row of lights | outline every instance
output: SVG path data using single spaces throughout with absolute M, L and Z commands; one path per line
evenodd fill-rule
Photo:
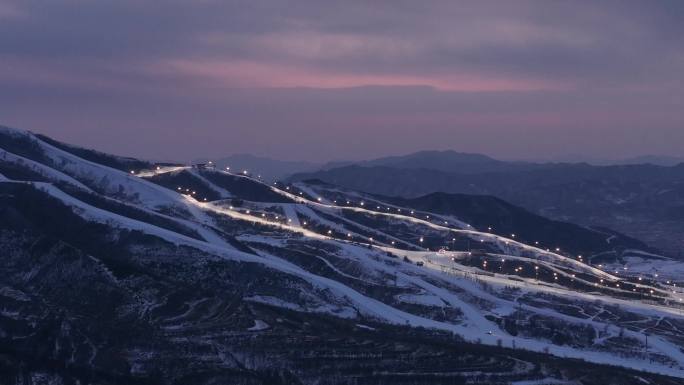
M 129 173 L 134 175 L 135 173 L 136 175 L 136 171 L 134 170 L 130 170 Z M 161 166 L 156 166 L 155 169 L 157 171 L 161 170 Z
M 365 202 L 360 200 L 359 204 L 361 207 L 365 207 Z M 517 234 L 513 233 L 509 236 L 515 240 Z M 375 210 L 382 211 L 382 207 L 377 205 Z M 490 233 L 493 229 L 490 225 L 486 228 Z M 556 253 L 561 251 L 560 247 L 556 247 L 555 249 Z M 410 215 L 415 215 L 415 210 L 410 210 Z M 322 197 L 317 197 L 316 200 L 321 203 Z M 385 211 L 391 211 L 391 207 L 385 207 Z M 346 204 L 349 205 L 353 203 L 346 199 Z M 430 215 L 425 215 L 425 219 L 428 220 L 430 219 Z M 396 208 L 396 212 L 402 212 L 401 208 Z M 444 225 L 448 225 L 449 221 L 444 221 Z M 539 245 L 539 241 L 535 241 L 535 245 Z M 286 186 L 286 190 L 289 190 L 291 188 L 288 186 Z M 549 252 L 551 251 L 548 247 L 545 251 Z M 337 200 L 334 200 L 333 203 L 337 205 Z M 473 227 L 469 224 L 467 224 L 467 227 Z M 582 260 L 581 254 L 578 259 Z M 298 193 L 302 196 L 302 191 Z M 506 245 L 510 244 L 507 240 Z M 479 241 L 484 242 L 484 240 L 482 239 Z M 274 184 L 278 184 L 275 181 Z
M 558 275 L 554 271 L 554 280 L 558 280 Z M 365 202 L 361 201 L 359 206 L 364 207 L 365 206 Z M 515 239 L 517 234 L 511 233 L 511 238 Z M 421 244 L 424 242 L 424 238 L 422 237 L 418 240 Z M 242 174 L 246 175 L 248 174 L 248 170 L 243 170 Z M 347 232 L 347 238 L 352 238 L 352 234 Z M 559 253 L 562 250 L 558 247 L 554 250 Z M 582 255 L 578 255 L 578 258 L 581 262 L 583 259 Z M 517 273 L 517 271 L 521 271 L 524 269 L 521 267 L 515 269 Z M 322 197 L 317 197 L 317 201 L 320 202 L 322 201 Z M 492 231 L 492 227 L 490 225 L 487 229 L 488 231 Z M 332 230 L 328 230 L 327 232 L 330 236 L 332 234 Z M 373 237 L 369 237 L 369 241 L 372 242 L 374 241 Z M 376 210 L 381 210 L 381 206 L 376 206 Z M 391 207 L 386 207 L 386 211 L 391 211 Z M 409 214 L 414 215 L 415 211 L 411 210 Z M 401 208 L 396 208 L 397 212 L 401 212 Z M 617 282 L 616 286 L 618 289 L 621 285 Z M 538 271 L 539 266 L 535 266 L 535 271 Z M 430 219 L 430 215 L 426 215 L 425 218 Z M 444 225 L 448 225 L 448 221 L 444 221 Z M 535 245 L 539 245 L 539 241 L 535 241 Z M 346 201 L 346 204 L 351 204 L 351 201 Z M 229 171 L 231 167 L 226 167 L 226 170 Z M 291 188 L 287 185 L 286 189 L 288 190 Z M 393 245 L 396 243 L 392 240 L 391 244 Z M 639 276 L 638 280 L 640 281 L 643 279 Z M 299 195 L 304 195 L 300 190 Z M 262 213 L 261 217 L 265 217 L 265 214 Z M 280 219 L 276 214 L 275 219 Z M 652 294 L 655 292 L 651 289 L 650 292 Z M 337 199 L 333 202 L 337 205 Z M 599 282 L 604 283 L 603 278 Z M 273 183 L 277 186 L 277 181 Z M 484 238 L 479 241 L 484 242 Z M 546 251 L 551 251 L 547 247 Z M 598 282 L 594 284 L 598 287 Z M 157 170 L 161 169 L 158 165 Z M 131 174 L 135 173 L 132 169 Z M 193 196 L 196 192 L 192 191 Z M 291 222 L 291 219 L 288 219 L 288 222 Z M 486 269 L 486 260 L 484 263 Z M 627 267 L 624 267 L 624 270 L 627 270 Z M 573 279 L 575 276 L 573 273 L 572 275 Z M 247 210 L 247 214 L 249 214 L 249 210 Z M 306 221 L 302 224 L 306 225 Z M 455 241 L 455 237 L 451 240 Z M 618 274 L 617 270 L 614 274 Z M 677 292 L 673 290 L 673 294 Z M 187 188 L 186 191 L 190 191 Z M 507 241 L 506 244 L 510 244 Z M 600 264 L 599 267 L 603 267 Z M 637 291 L 634 288 L 633 291 Z M 178 189 L 181 190 L 180 186 Z M 681 297 L 679 300 L 682 301 Z M 260 178 L 260 175 L 257 177 Z M 206 201 L 206 198 L 203 199 Z M 654 275 L 657 277 L 657 274 Z
M 522 272 L 524 268 L 518 267 L 514 270 L 517 272 Z M 557 281 L 559 276 L 555 271 L 553 274 L 555 280 Z M 535 266 L 535 273 L 538 277 L 539 266 Z M 583 256 L 578 254 L 577 259 L 583 262 Z M 576 278 L 575 273 L 571 275 L 572 282 Z M 486 270 L 487 262 L 486 259 L 483 263 L 483 266 Z M 363 207 L 365 206 L 365 202 L 361 201 L 359 206 Z M 511 233 L 511 238 L 515 239 L 517 234 Z M 560 247 L 556 247 L 555 249 L 556 253 L 561 251 Z M 424 242 L 424 238 L 420 237 L 419 241 L 421 244 Z M 322 201 L 322 197 L 318 197 L 316 201 L 320 202 Z M 347 239 L 352 237 L 351 233 L 347 233 Z M 381 206 L 376 206 L 376 210 L 382 210 Z M 616 288 L 620 289 L 620 284 L 616 282 Z M 375 240 L 371 237 L 368 239 L 371 243 Z M 386 207 L 386 211 L 391 211 L 391 207 Z M 333 231 L 328 230 L 327 234 L 331 235 Z M 409 214 L 414 215 L 415 213 L 412 209 Z M 486 229 L 491 232 L 492 228 L 491 226 Z M 397 212 L 401 212 L 401 208 L 397 208 Z M 430 219 L 430 216 L 426 214 L 426 219 Z M 535 245 L 539 245 L 539 241 L 535 241 Z M 351 204 L 351 201 L 346 201 L 346 204 Z M 655 293 L 651 288 L 650 293 L 651 294 Z M 396 243 L 392 240 L 391 244 L 393 245 Z M 546 251 L 550 253 L 550 249 L 547 248 Z M 601 278 L 600 282 L 602 283 L 605 281 Z M 444 220 L 444 224 L 448 224 L 448 222 Z M 599 285 L 598 283 L 595 283 L 595 287 Z M 334 203 L 337 204 L 337 200 L 334 200 Z M 302 196 L 302 191 L 298 193 Z M 479 241 L 484 242 L 484 238 Z M 456 237 L 451 239 L 455 241 Z M 502 263 L 506 261 L 503 258 Z M 509 244 L 508 240 L 505 244 Z M 623 269 L 627 270 L 627 266 Z M 636 288 L 632 290 L 636 292 Z M 681 297 L 678 301 L 682 301 Z M 289 191 L 289 186 L 287 188 Z
M 333 232 L 331 229 L 328 229 L 326 233 L 328 236 L 332 236 Z M 351 239 L 354 236 L 350 233 L 346 233 L 347 238 Z M 374 239 L 373 237 L 369 237 L 368 239 L 371 243 L 375 240 Z M 275 214 L 274 219 L 277 220 L 281 217 Z M 303 221 L 302 224 L 303 227 L 307 225 L 307 221 Z M 261 213 L 261 217 L 265 218 L 266 217 L 266 213 Z M 246 210 L 244 214 L 250 214 L 251 212 L 250 210 Z M 287 222 L 291 224 L 292 220 L 288 218 Z M 395 245 L 395 241 L 391 241 L 391 245 Z M 233 206 L 230 206 L 230 209 L 234 209 Z
M 376 206 L 376 210 L 382 211 L 382 206 Z M 365 202 L 361 201 L 359 204 L 361 207 L 365 206 Z M 410 214 L 413 215 L 415 214 L 415 210 L 410 210 Z M 322 201 L 322 197 L 316 198 L 318 202 Z M 391 207 L 386 207 L 386 211 L 391 211 Z M 397 212 L 402 212 L 401 208 L 396 208 Z M 424 242 L 424 239 L 421 237 L 419 241 L 422 243 Z M 347 205 L 351 204 L 351 201 L 347 200 L 346 203 Z M 430 215 L 426 215 L 425 218 L 430 220 Z M 449 221 L 444 221 L 444 225 L 448 225 Z M 492 228 L 490 225 L 487 229 L 491 232 Z M 515 234 L 511 234 L 512 238 L 514 238 L 517 236 Z M 333 203 L 337 205 L 337 200 L 334 200 Z M 484 243 L 484 239 L 480 239 L 480 242 Z M 471 225 L 467 224 L 468 227 L 472 227 Z M 287 186 L 286 189 L 289 190 L 289 186 Z M 452 240 L 454 241 L 457 239 L 453 238 Z M 507 246 L 510 242 L 506 242 Z M 558 252 L 561 249 L 557 248 Z M 278 182 L 274 182 L 275 185 Z M 300 191 L 300 195 L 302 194 Z
M 243 169 L 242 174 L 247 175 L 248 171 Z M 318 197 L 316 201 L 320 202 L 322 201 L 322 197 Z M 361 201 L 359 206 L 365 206 L 365 202 Z M 415 211 L 411 209 L 410 214 L 414 216 Z M 492 226 L 488 226 L 488 231 L 492 232 Z M 511 236 L 512 238 L 516 238 L 516 234 L 512 233 Z M 376 206 L 376 210 L 381 210 L 381 206 Z M 430 220 L 430 215 L 426 215 L 425 218 Z M 230 170 L 230 166 L 226 166 L 226 171 Z M 401 208 L 396 208 L 397 212 L 401 212 Z M 386 207 L 387 212 L 391 210 L 390 207 Z M 290 187 L 286 185 L 286 190 L 290 190 Z M 448 221 L 444 221 L 444 225 L 448 225 Z M 560 252 L 560 248 L 556 248 L 556 252 Z M 346 202 L 348 205 L 352 203 L 348 200 Z M 157 166 L 157 170 L 161 170 L 161 167 Z M 536 240 L 535 244 L 537 245 L 540 243 Z M 300 190 L 299 195 L 304 195 Z M 337 205 L 337 199 L 333 202 Z M 207 163 L 211 164 L 214 163 L 210 161 Z M 257 178 L 262 178 L 259 174 Z M 484 238 L 479 241 L 484 242 Z M 510 242 L 506 241 L 506 246 Z M 192 195 L 196 194 L 193 190 Z M 577 257 L 581 260 L 582 256 Z M 132 175 L 134 172 L 132 169 L 131 171 Z M 277 182 L 274 182 L 274 185 L 277 185 Z M 202 200 L 207 201 L 207 199 L 205 198 Z M 421 237 L 421 244 L 423 240 Z M 545 250 L 550 251 L 549 248 Z M 466 226 L 471 227 L 469 224 Z M 180 186 L 178 189 L 181 190 Z
M 188 188 L 183 189 L 182 187 L 177 187 L 177 191 L 180 191 L 181 194 L 193 196 L 194 197 L 197 193 L 197 192 Z M 206 202 L 207 200 L 206 196 L 205 198 L 202 198 L 202 200 Z
M 192 191 L 186 187 L 185 192 L 192 196 L 196 195 L 196 191 Z M 248 174 L 248 170 L 243 170 L 242 172 L 243 176 Z M 554 280 L 558 280 L 558 275 L 554 271 Z M 523 270 L 522 267 L 519 267 L 514 270 L 517 272 Z M 511 233 L 511 238 L 515 239 L 517 234 Z M 424 242 L 424 238 L 422 236 L 419 240 L 421 244 Z M 154 168 L 158 171 L 161 170 L 161 166 L 157 166 Z M 581 262 L 583 258 L 581 254 L 577 257 Z M 347 238 L 352 238 L 351 233 L 347 233 Z M 177 191 L 183 191 L 182 187 L 177 187 Z M 321 203 L 322 198 L 318 196 L 317 201 Z M 560 248 L 556 247 L 555 251 L 560 253 Z M 361 201 L 360 206 L 365 206 L 365 202 Z M 230 167 L 226 165 L 226 171 L 230 171 Z M 130 174 L 135 174 L 135 170 L 130 170 Z M 620 284 L 616 282 L 616 288 L 620 288 Z M 412 209 L 409 214 L 414 215 L 415 213 Z M 392 209 L 388 206 L 385 210 L 389 211 Z M 276 214 L 275 218 L 277 221 L 280 217 Z M 371 236 L 368 241 L 373 242 L 373 238 Z M 381 210 L 381 206 L 376 206 L 376 209 Z M 397 208 L 397 212 L 401 212 L 401 208 Z M 426 219 L 430 219 L 430 216 L 426 214 Z M 292 223 L 292 220 L 288 218 L 288 223 Z M 448 225 L 448 221 L 444 221 L 444 225 Z M 492 227 L 488 227 L 488 231 L 492 231 Z M 332 234 L 332 230 L 328 230 L 328 234 Z M 539 241 L 535 241 L 535 245 L 539 245 Z M 658 277 L 658 273 L 654 273 L 654 277 Z M 672 290 L 673 294 L 677 294 L 676 290 Z M 266 216 L 263 212 L 260 216 L 264 217 Z M 250 215 L 250 210 L 247 210 L 246 213 Z M 486 261 L 483 262 L 485 269 L 486 267 Z M 637 280 L 642 281 L 641 275 Z M 650 293 L 653 294 L 654 290 L 650 289 Z M 535 266 L 535 270 L 538 271 L 538 266 Z M 351 203 L 350 201 L 346 201 L 347 205 Z M 391 244 L 393 245 L 396 243 L 392 240 Z M 304 195 L 300 190 L 299 195 Z M 605 281 L 602 278 L 600 281 L 602 283 Z M 203 198 L 203 201 L 207 201 L 207 198 Z M 628 269 L 626 266 L 622 268 L 626 270 Z M 676 287 L 676 283 L 673 283 L 673 287 Z M 260 175 L 256 176 L 260 179 L 261 177 Z M 479 241 L 484 242 L 484 238 Z M 680 297 L 678 301 L 683 301 Z M 451 240 L 455 241 L 457 239 L 454 238 Z M 617 270 L 613 273 L 618 274 Z M 597 265 L 601 268 L 602 268 L 602 265 Z M 573 273 L 572 275 L 573 279 L 575 276 Z M 670 281 L 667 281 L 667 284 L 670 284 Z M 598 283 L 595 283 L 595 286 L 598 286 Z M 212 164 L 211 160 L 208 164 Z M 336 199 L 333 203 L 337 203 Z M 302 224 L 306 225 L 306 221 Z M 635 287 L 632 291 L 636 291 Z M 548 248 L 545 250 L 550 251 Z M 278 184 L 275 181 L 274 184 Z M 510 244 L 507 241 L 506 244 Z M 502 264 L 504 261 L 502 258 Z M 289 186 L 287 188 L 289 191 Z
M 523 267 L 519 267 L 513 270 L 516 272 L 523 272 Z M 578 255 L 577 258 L 580 262 L 584 262 L 582 255 Z M 553 274 L 555 280 L 557 281 L 559 276 L 555 271 Z M 554 252 L 561 252 L 561 247 L 556 247 Z M 535 272 L 538 276 L 539 267 L 535 265 Z M 573 282 L 576 277 L 576 274 L 571 274 L 571 279 Z M 615 284 L 615 287 L 619 289 L 621 287 L 619 282 Z M 486 259 L 483 263 L 483 266 L 486 270 L 487 264 Z M 511 233 L 511 238 L 515 239 L 517 234 Z M 653 289 L 650 289 L 649 291 L 650 295 L 655 293 Z M 424 239 L 422 236 L 419 241 L 423 243 Z M 488 231 L 492 231 L 492 227 L 488 227 Z M 535 241 L 535 245 L 539 245 L 539 241 Z M 602 279 L 600 281 L 602 285 L 605 280 Z M 628 270 L 627 266 L 622 268 L 625 270 Z M 599 284 L 595 282 L 594 286 L 599 286 Z M 456 238 L 452 238 L 452 242 L 456 240 Z M 484 242 L 484 239 L 480 239 L 480 242 Z M 636 287 L 632 290 L 636 293 Z M 676 290 L 672 290 L 673 293 L 677 293 Z M 679 301 L 683 301 L 682 298 L 678 298 Z M 546 251 L 550 252 L 551 250 L 547 248 Z M 429 215 L 425 217 L 429 220 Z M 614 272 L 618 275 L 618 270 Z M 666 282 L 670 285 L 670 280 Z M 380 209 L 380 206 L 377 206 L 377 209 Z M 507 246 L 509 243 L 507 240 L 506 242 Z M 639 278 L 640 282 L 642 279 L 640 276 Z M 411 215 L 415 212 L 411 211 Z M 449 222 L 445 221 L 445 225 Z M 655 274 L 655 278 L 659 275 Z M 388 211 L 391 208 L 387 208 Z M 456 260 L 453 257 L 452 260 Z M 502 262 L 506 261 L 502 259 Z M 401 209 L 396 209 L 399 211 Z

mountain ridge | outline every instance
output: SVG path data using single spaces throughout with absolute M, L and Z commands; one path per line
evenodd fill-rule
M 583 378 L 600 378 L 616 384 L 647 378 L 660 383 L 675 383 L 684 377 L 684 341 L 677 331 L 684 322 L 679 305 L 682 294 L 667 281 L 678 278 L 683 265 L 606 232 L 604 246 L 590 246 L 583 259 L 575 250 L 546 249 L 516 235 L 491 232 L 472 222 L 483 214 L 449 196 L 442 201 L 404 202 L 321 183 L 266 184 L 255 176 L 218 169 L 173 165 L 142 164 L 128 171 L 115 157 L 84 159 L 82 149 L 56 147 L 27 132 L 0 130 L 0 174 L 13 176 L 0 183 L 0 245 L 6 252 L 0 275 L 0 300 L 7 311 L 0 313 L 1 378 L 49 378 L 54 382 L 64 381 L 149 383 L 160 378 L 169 383 L 215 383 L 222 380 L 240 384 L 318 383 L 325 377 L 338 384 L 361 378 L 369 382 L 393 382 L 392 372 L 417 384 L 466 382 L 485 383 L 527 380 L 579 381 Z M 523 214 L 497 199 L 503 213 L 482 219 L 482 223 Z M 425 361 L 405 351 L 424 351 Z M 651 331 L 648 346 L 643 343 L 645 328 Z M 479 197 L 463 197 L 484 206 Z M 328 361 L 329 353 L 347 351 Z M 648 274 L 656 266 L 661 278 Z M 566 231 L 550 230 L 557 236 Z M 401 371 L 408 365 L 416 370 Z

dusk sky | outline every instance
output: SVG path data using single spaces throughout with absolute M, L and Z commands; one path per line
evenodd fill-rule
M 478 152 L 505 159 L 556 159 L 573 155 L 589 158 L 620 158 L 648 154 L 681 156 L 684 148 L 684 1 L 319 1 L 160 1 L 0 0 L 0 124 L 44 133 L 57 139 L 110 152 L 152 159 L 179 160 L 247 153 L 291 160 L 363 159 L 430 149 Z

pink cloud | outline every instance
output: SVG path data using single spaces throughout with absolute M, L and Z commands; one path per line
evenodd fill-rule
M 173 59 L 154 65 L 151 69 L 156 72 L 172 74 L 194 79 L 207 81 L 211 84 L 220 84 L 226 87 L 293 88 L 297 87 L 320 88 L 344 88 L 364 86 L 429 86 L 439 90 L 470 92 L 509 91 L 561 90 L 570 88 L 568 84 L 534 79 L 522 79 L 462 72 L 434 75 L 371 74 L 348 73 L 340 71 L 328 71 L 303 67 L 298 67 L 240 60 L 201 60 Z
M 13 4 L 4 2 L 0 2 L 0 19 L 6 19 L 24 17 L 25 13 L 17 6 Z

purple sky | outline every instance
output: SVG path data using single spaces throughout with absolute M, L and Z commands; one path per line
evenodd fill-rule
M 65 141 L 116 153 L 148 158 L 184 160 L 248 152 L 277 158 L 303 160 L 359 159 L 431 149 L 479 152 L 506 159 L 556 159 L 572 154 L 584 157 L 619 158 L 645 154 L 682 155 L 684 147 L 684 1 L 506 1 L 335 1 L 158 1 L 0 0 L 0 124 L 33 130 Z

